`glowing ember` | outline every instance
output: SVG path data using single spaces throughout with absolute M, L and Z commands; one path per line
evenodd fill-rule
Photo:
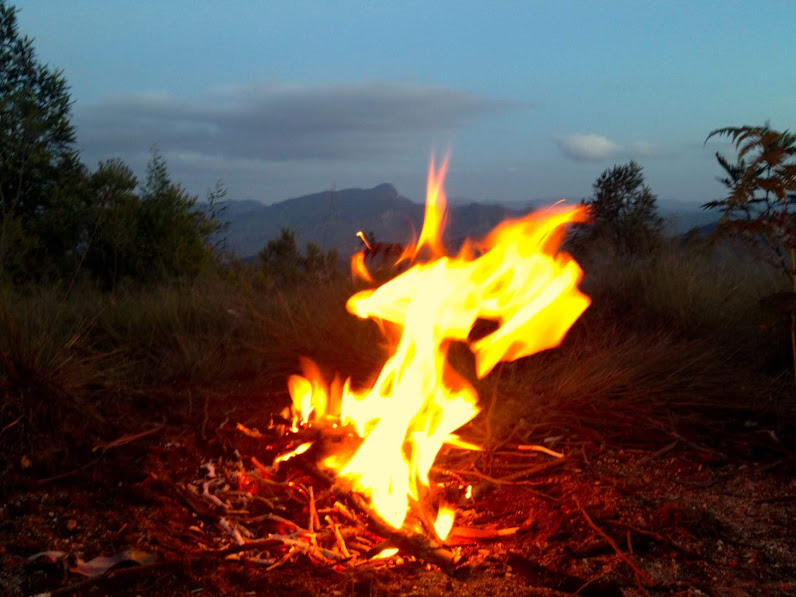
M 445 256 L 441 238 L 446 216 L 446 200 L 442 184 L 447 166 L 447 158 L 437 171 L 431 161 L 424 226 L 417 242 L 406 249 L 402 258 L 416 262 L 411 268 L 379 287 L 357 293 L 347 301 L 347 310 L 357 316 L 391 324 L 401 332 L 373 386 L 361 390 L 352 388 L 349 380 L 326 382 L 312 361 L 302 360 L 303 376 L 293 375 L 288 384 L 293 404 L 293 427 L 343 425 L 362 440 L 356 449 L 341 449 L 324 458 L 322 465 L 336 474 L 339 480 L 368 498 L 373 509 L 394 528 L 403 526 L 412 503 L 424 503 L 431 490 L 428 474 L 443 444 L 450 443 L 469 450 L 478 448 L 459 439 L 453 433 L 479 413 L 475 389 L 447 363 L 448 348 L 453 341 L 467 343 L 475 355 L 477 376 L 483 379 L 500 361 L 512 361 L 558 345 L 591 301 L 576 288 L 583 275 L 577 263 L 559 249 L 567 224 L 584 220 L 584 210 L 558 208 L 501 224 L 481 242 L 467 242 L 456 257 Z M 435 530 L 443 541 L 453 526 L 454 510 L 443 505 L 436 516 Z M 496 324 L 494 331 L 476 341 L 468 338 L 477 321 L 486 319 Z M 361 255 L 352 261 L 352 272 L 364 281 L 372 280 Z

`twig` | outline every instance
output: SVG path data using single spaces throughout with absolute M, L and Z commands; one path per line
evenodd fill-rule
M 265 539 L 249 542 L 239 545 L 235 545 L 219 550 L 203 551 L 193 555 L 199 558 L 214 557 L 224 557 L 244 552 L 260 550 L 283 545 L 282 536 L 274 535 L 270 535 Z
M 361 521 L 352 513 L 339 501 L 335 500 L 333 507 L 335 511 L 336 511 L 351 522 L 357 525 L 361 525 Z
M 558 499 L 542 492 L 529 487 L 532 483 L 528 481 L 520 481 L 508 479 L 507 477 L 501 478 L 497 478 L 486 475 L 477 471 L 468 471 L 462 470 L 452 471 L 445 469 L 441 469 L 437 467 L 432 467 L 431 471 L 459 476 L 472 476 L 478 478 L 495 485 L 508 485 L 523 486 L 527 492 L 531 493 L 536 496 L 549 501 L 558 502 Z M 526 471 L 522 471 L 522 474 L 525 475 Z
M 641 466 L 667 453 L 673 449 L 677 446 L 680 440 L 676 438 L 674 441 L 652 454 L 643 458 L 638 461 L 637 466 Z
M 544 453 L 559 459 L 564 457 L 564 454 L 539 445 L 532 445 L 520 444 L 515 448 L 519 451 L 534 451 Z
M 38 480 L 36 483 L 37 486 L 41 486 L 70 477 L 71 476 L 79 473 L 97 464 L 102 459 L 102 455 L 93 460 L 77 468 L 64 473 L 47 478 Z
M 455 537 L 475 539 L 498 539 L 514 535 L 519 531 L 521 527 L 513 527 L 498 529 L 482 529 L 470 527 L 466 527 L 454 526 L 450 533 L 450 538 Z M 450 539 L 446 542 L 451 543 Z
M 652 584 L 652 580 L 642 571 L 638 567 L 629 556 L 622 551 L 613 539 L 598 526 L 593 521 L 582 506 L 576 497 L 575 503 L 583 517 L 590 527 L 609 543 L 619 557 L 633 569 L 640 589 L 644 594 L 649 595 L 642 583 L 647 584 Z
M 611 525 L 623 528 L 627 531 L 641 535 L 646 536 L 665 544 L 682 553 L 690 557 L 698 557 L 698 554 L 687 548 L 686 548 L 663 535 L 654 531 L 632 525 L 620 520 L 616 521 L 606 521 Z
M 531 467 L 527 469 L 501 477 L 502 480 L 514 480 L 537 475 L 545 473 L 563 466 L 569 460 L 566 458 L 560 458 L 535 467 Z
M 256 429 L 249 428 L 238 422 L 236 425 L 236 429 L 242 433 L 247 436 L 256 439 L 260 439 L 267 438 L 270 437 L 260 432 Z
M 270 571 L 276 568 L 281 566 L 291 559 L 297 552 L 299 550 L 294 546 L 289 549 L 289 550 L 281 559 L 266 568 L 267 571 Z
M 693 481 L 677 478 L 679 477 L 671 477 L 671 480 L 676 483 L 687 487 L 700 488 L 705 488 L 710 487 L 719 483 L 722 479 L 717 477 L 705 482 Z
M 73 595 L 87 588 L 105 581 L 123 577 L 131 576 L 177 565 L 182 562 L 176 561 L 167 561 L 150 564 L 124 568 L 114 568 L 100 575 L 86 579 L 82 581 L 47 592 L 34 595 L 34 597 L 57 597 L 63 595 Z
M 163 429 L 165 425 L 164 424 L 160 424 L 148 430 L 137 434 L 123 436 L 105 444 L 98 444 L 91 450 L 94 452 L 101 450 L 104 452 L 111 448 L 119 447 L 148 436 L 157 432 Z
M 351 501 L 356 508 L 365 515 L 374 532 L 401 550 L 427 562 L 436 565 L 446 573 L 451 574 L 457 566 L 461 563 L 462 559 L 460 554 L 442 545 L 432 543 L 426 536 L 414 533 L 410 535 L 391 527 L 375 512 L 367 505 L 362 497 L 354 492 L 350 494 Z
M 0 435 L 1 435 L 6 431 L 14 426 L 19 423 L 19 421 L 24 417 L 20 416 L 17 419 L 6 425 L 0 431 Z
M 253 465 L 264 475 L 271 475 L 272 473 L 267 466 L 261 463 L 256 457 L 252 456 L 251 459 Z
M 577 589 L 572 595 L 575 597 L 581 593 L 585 589 L 592 584 L 604 578 L 609 573 L 604 573 L 594 577 L 586 582 Z
M 703 446 L 698 444 L 692 441 L 687 439 L 680 434 L 676 432 L 670 432 L 669 435 L 681 441 L 687 445 L 698 451 L 714 455 L 726 461 L 727 457 L 724 453 Z
M 200 430 L 200 436 L 202 440 L 206 440 L 206 428 L 209 418 L 209 409 L 208 411 L 210 395 L 206 394 L 203 409 L 203 419 Z
M 236 528 L 231 524 L 224 518 L 219 519 L 219 524 L 224 531 L 239 545 L 245 544 L 245 542 L 237 528 Z
M 792 494 L 790 495 L 775 496 L 766 498 L 760 498 L 753 500 L 756 504 L 771 503 L 780 503 L 792 501 L 796 500 L 796 495 Z
M 309 489 L 309 527 L 310 532 L 314 532 L 315 530 L 320 528 L 320 522 L 318 514 L 316 509 L 314 491 L 313 487 L 310 484 Z
M 333 531 L 337 544 L 341 551 L 344 557 L 349 558 L 351 557 L 351 555 L 347 548 L 346 544 L 337 524 L 332 520 L 330 516 L 326 515 L 325 518 L 326 522 L 330 525 Z
M 249 522 L 256 523 L 256 522 L 269 521 L 276 522 L 292 527 L 296 531 L 308 531 L 297 524 L 290 520 L 275 514 L 271 513 L 249 519 Z

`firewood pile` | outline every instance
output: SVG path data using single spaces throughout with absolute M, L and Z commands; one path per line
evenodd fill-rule
M 550 471 L 564 463 L 563 455 L 542 446 L 519 445 L 503 446 L 498 454 L 491 455 L 490 466 L 495 467 L 497 458 L 521 459 L 520 469 L 514 463 L 503 478 L 492 477 L 476 469 L 476 460 L 485 461 L 485 453 L 466 452 L 459 456 L 452 454 L 445 460 L 456 468 L 435 467 L 432 471 L 440 497 L 457 506 L 457 523 L 444 543 L 437 535 L 426 514 L 417 503 L 401 529 L 394 529 L 370 508 L 365 497 L 348 489 L 322 471 L 316 464 L 317 454 L 314 447 L 307 449 L 307 438 L 315 432 L 311 429 L 286 434 L 286 425 L 278 423 L 271 426 L 264 432 L 238 424 L 236 428 L 218 431 L 226 456 L 202 463 L 195 478 L 189 483 L 174 484 L 171 488 L 196 516 L 196 523 L 187 530 L 195 537 L 197 547 L 210 555 L 273 569 L 303 558 L 316 564 L 341 568 L 377 567 L 411 557 L 450 573 L 467 566 L 467 549 L 480 543 L 507 538 L 523 531 L 522 525 L 503 528 L 478 525 L 478 513 L 473 506 L 474 493 L 486 485 L 502 485 L 520 482 L 523 477 Z

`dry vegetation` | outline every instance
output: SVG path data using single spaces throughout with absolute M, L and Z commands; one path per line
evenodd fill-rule
M 288 375 L 296 371 L 298 355 L 309 356 L 329 369 L 360 377 L 372 374 L 384 357 L 383 341 L 375 325 L 347 314 L 343 304 L 354 289 L 345 277 L 321 281 L 312 277 L 281 288 L 264 282 L 252 272 L 240 270 L 233 274 L 207 273 L 191 284 L 170 283 L 154 287 L 124 288 L 110 294 L 83 287 L 8 288 L 0 293 L 0 385 L 4 394 L 0 428 L 13 423 L 0 437 L 4 451 L 18 457 L 29 451 L 28 437 L 49 433 L 50 412 L 65 409 L 80 413 L 81 422 L 126 408 L 136 396 L 158 394 L 158 414 L 183 413 L 186 393 L 243 384 L 280 389 Z M 546 418 L 568 413 L 581 418 L 593 416 L 604 423 L 606 416 L 638 410 L 649 414 L 678 406 L 688 409 L 741 406 L 775 412 L 790 400 L 786 326 L 760 308 L 760 300 L 784 284 L 776 272 L 722 248 L 671 244 L 645 257 L 627 257 L 600 246 L 579 257 L 587 274 L 583 286 L 594 303 L 558 349 L 506 366 L 480 384 L 481 396 L 490 396 L 497 385 L 499 396 L 495 417 L 504 412 Z M 465 351 L 454 351 L 456 366 L 468 373 L 472 365 Z M 1 474 L 8 475 L 19 463 L 8 458 Z
M 209 447 L 201 442 L 224 420 L 261 424 L 286 404 L 285 378 L 298 370 L 297 356 L 310 356 L 326 368 L 363 379 L 374 372 L 385 355 L 376 325 L 346 314 L 343 303 L 354 287 L 343 277 L 322 281 L 311 277 L 279 288 L 243 267 L 233 272 L 207 273 L 192 283 L 98 292 L 86 286 L 13 289 L 0 293 L 0 449 L 4 456 L 0 471 L 0 494 L 18 509 L 20 496 L 66 482 L 115 508 L 119 503 L 102 488 L 113 475 L 97 465 L 93 447 L 165 422 L 172 440 L 151 436 L 139 446 L 123 482 L 137 487 L 152 473 L 190 476 Z M 627 478 L 640 473 L 635 464 L 674 443 L 698 455 L 722 454 L 736 471 L 753 462 L 772 466 L 773 479 L 786 479 L 791 469 L 793 396 L 787 327 L 761 309 L 759 299 L 777 290 L 783 281 L 758 263 L 738 257 L 731 249 L 670 243 L 646 256 L 630 258 L 600 246 L 578 256 L 587 273 L 583 285 L 594 303 L 557 349 L 501 367 L 477 385 L 485 408 L 467 433 L 498 446 L 512 438 L 538 443 L 558 436 L 596 469 L 616 471 L 616 462 L 605 455 L 639 450 Z M 588 532 L 578 508 L 601 512 L 590 493 L 591 481 L 577 477 L 584 463 L 566 466 L 553 482 L 552 496 L 561 501 L 570 490 L 579 500 L 548 515 L 571 514 L 577 532 Z M 341 595 L 411 593 L 399 578 L 382 571 L 376 581 L 353 577 L 335 584 Z M 478 594 L 475 587 L 505 583 L 505 594 L 525 594 L 524 586 L 553 586 L 553 581 L 534 568 L 527 583 L 484 578 L 457 585 L 457 594 Z M 0 579 L 13 595 L 57 580 L 34 581 L 21 563 Z M 15 560 L 53 547 L 60 540 L 46 533 L 25 543 L 10 543 Z M 268 593 L 256 578 L 245 581 L 267 595 L 297 590 L 288 574 Z M 418 594 L 434 594 L 444 583 L 435 575 L 415 579 Z M 246 592 L 226 572 L 222 580 L 208 581 L 220 594 Z M 473 379 L 470 355 L 454 346 L 452 356 L 455 366 Z M 19 521 L 0 517 L 0 539 L 21 534 Z M 312 575 L 302 589 L 308 594 L 324 594 L 323 579 Z M 188 433 L 197 447 L 170 455 L 164 446 L 183 445 Z M 108 544 L 86 542 L 81 548 L 92 555 L 112 550 Z M 185 578 L 158 590 L 165 594 L 182 594 Z M 490 510 L 499 512 L 506 494 L 490 496 Z M 778 580 L 793 580 L 796 569 L 784 567 Z M 641 503 L 655 502 L 654 488 L 647 488 Z M 567 569 L 576 578 L 592 578 L 590 571 Z M 758 444 L 749 431 L 771 433 Z M 544 501 L 534 507 L 538 513 L 551 506 Z M 553 551 L 544 551 L 549 571 Z M 140 547 L 142 533 L 128 542 Z M 772 487 L 769 477 L 757 487 Z

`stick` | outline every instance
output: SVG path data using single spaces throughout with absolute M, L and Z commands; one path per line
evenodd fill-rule
M 515 448 L 519 451 L 534 451 L 544 453 L 559 459 L 564 457 L 564 454 L 550 449 L 540 445 L 532 445 L 520 444 Z
M 209 420 L 209 409 L 208 411 L 210 397 L 208 393 L 205 398 L 203 409 L 203 420 L 201 426 L 200 432 L 200 436 L 202 440 L 206 440 L 206 427 Z
M 0 431 L 0 435 L 1 435 L 6 431 L 16 425 L 23 418 L 20 415 L 17 419 L 6 425 Z
M 102 456 L 100 456 L 84 465 L 72 470 L 49 478 L 41 479 L 36 482 L 36 486 L 42 486 L 71 476 L 81 472 L 95 465 L 101 460 Z
M 107 443 L 97 445 L 91 450 L 94 452 L 101 450 L 104 452 L 111 448 L 119 447 L 155 433 L 161 430 L 165 427 L 165 424 L 160 424 L 146 431 L 138 433 L 139 434 L 126 435 Z
M 472 527 L 454 526 L 451 531 L 450 538 L 458 537 L 460 538 L 483 539 L 498 539 L 504 537 L 515 535 L 521 527 L 513 527 L 498 529 L 481 529 Z
M 347 558 L 351 558 L 351 555 L 347 548 L 346 544 L 337 524 L 332 520 L 330 516 L 326 515 L 325 518 L 326 521 L 332 528 L 337 544 L 340 549 L 342 554 Z
M 674 441 L 652 454 L 643 458 L 637 462 L 637 466 L 641 466 L 667 453 L 673 449 L 677 446 L 680 440 L 676 438 Z
M 652 584 L 652 580 L 642 571 L 640 570 L 630 557 L 625 554 L 611 537 L 595 524 L 576 497 L 575 503 L 583 517 L 591 528 L 607 541 L 621 559 L 633 569 L 640 589 L 647 595 L 649 594 L 641 583 Z
M 46 592 L 34 595 L 34 597 L 55 597 L 63 595 L 73 595 L 82 590 L 105 581 L 121 577 L 130 576 L 176 565 L 180 563 L 179 561 L 168 561 L 166 562 L 158 562 L 153 564 L 143 565 L 125 568 L 114 568 L 103 574 L 63 587 Z

